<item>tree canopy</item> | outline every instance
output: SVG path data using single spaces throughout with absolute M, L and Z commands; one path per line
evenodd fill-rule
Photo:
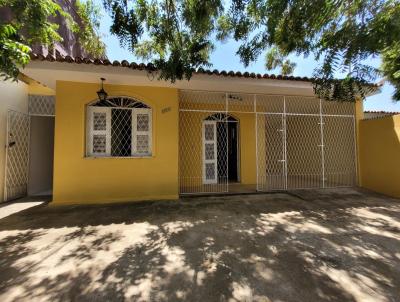
M 290 55 L 313 56 L 320 64 L 314 73 L 315 78 L 314 85 L 315 91 L 326 99 L 354 101 L 356 94 L 366 90 L 360 89 L 381 76 L 386 77 L 395 87 L 394 99 L 400 100 L 400 5 L 398 0 L 314 0 L 233 0 L 229 1 L 217 0 L 103 0 L 104 5 L 112 18 L 111 32 L 119 37 L 121 44 L 131 50 L 135 55 L 153 63 L 160 72 L 160 78 L 172 81 L 179 79 L 190 79 L 195 68 L 211 66 L 210 55 L 218 41 L 234 40 L 240 42 L 240 47 L 236 51 L 245 67 L 265 53 L 265 64 L 267 69 L 281 68 L 282 73 L 289 74 L 293 72 L 295 64 L 286 58 Z M 373 57 L 380 57 L 383 65 L 377 69 L 368 64 L 368 60 Z M 340 81 L 334 78 L 336 74 L 344 75 Z
M 77 0 L 75 9 L 80 19 L 78 23 L 53 0 L 0 0 L 0 9 L 8 9 L 10 13 L 10 18 L 6 20 L 0 20 L 0 78 L 7 79 L 17 79 L 19 73 L 19 69 L 27 64 L 30 59 L 31 46 L 37 43 L 51 48 L 57 42 L 61 42 L 62 38 L 58 32 L 59 25 L 50 19 L 58 14 L 64 17 L 67 22 L 69 28 L 76 34 L 81 45 L 86 52 L 96 57 L 100 57 L 105 55 L 105 44 L 101 42 L 99 32 L 98 34 L 100 12 L 99 7 L 96 7 L 91 0 L 81 1 Z

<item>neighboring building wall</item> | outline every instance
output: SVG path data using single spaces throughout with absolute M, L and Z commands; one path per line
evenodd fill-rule
M 361 185 L 366 188 L 385 194 L 396 197 L 400 197 L 400 115 L 368 120 L 364 120 L 360 122 L 360 143 L 359 147 L 360 151 L 361 179 Z
M 379 118 L 399 114 L 399 112 L 394 112 L 376 111 L 365 111 L 364 114 L 364 119 L 368 119 Z
M 0 201 L 3 201 L 4 196 L 5 164 L 5 154 L 6 136 L 7 114 L 8 110 L 13 110 L 25 113 L 27 113 L 28 105 L 28 85 L 21 81 L 17 82 L 4 81 L 0 81 Z
M 153 141 L 152 156 L 148 158 L 85 158 L 85 113 L 86 105 L 97 98 L 96 92 L 99 88 L 99 84 L 86 84 L 70 82 L 57 82 L 56 91 L 55 147 L 54 158 L 53 204 L 71 203 L 110 202 L 158 199 L 173 199 L 178 197 L 178 89 L 147 87 L 105 85 L 105 89 L 110 96 L 126 96 L 135 98 L 151 106 L 153 122 Z
M 33 53 L 38 54 L 47 55 L 50 53 L 53 55 L 60 54 L 64 56 L 68 55 L 74 57 L 81 57 L 92 58 L 92 56 L 83 50 L 78 38 L 77 34 L 71 31 L 68 25 L 67 21 L 64 16 L 58 14 L 49 18 L 52 22 L 56 23 L 59 27 L 57 31 L 62 38 L 62 42 L 56 42 L 53 48 L 50 51 L 47 46 L 36 44 L 31 46 Z M 77 13 L 76 0 L 55 0 L 56 3 L 60 5 L 63 11 L 69 14 L 72 18 L 78 25 L 82 24 L 80 16 Z M 7 22 L 12 18 L 12 14 L 10 9 L 6 7 L 2 7 L 0 10 L 0 20 Z
M 91 55 L 85 52 L 82 47 L 79 41 L 77 34 L 71 31 L 67 23 L 67 20 L 61 15 L 57 14 L 55 17 L 51 17 L 51 21 L 59 25 L 58 32 L 63 40 L 60 42 L 56 42 L 53 49 L 49 51 L 48 47 L 41 45 L 33 45 L 32 49 L 35 54 L 41 54 L 46 55 L 52 53 L 53 55 L 60 54 L 64 56 L 68 55 L 74 57 L 87 57 L 91 58 Z M 81 20 L 76 10 L 76 0 L 55 0 L 61 6 L 63 11 L 69 14 L 76 23 L 80 25 L 81 24 Z

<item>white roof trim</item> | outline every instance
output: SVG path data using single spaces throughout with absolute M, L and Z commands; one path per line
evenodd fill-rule
M 71 63 L 63 62 L 31 61 L 23 71 L 23 73 L 49 87 L 55 90 L 57 81 L 67 81 L 89 83 L 99 83 L 100 76 L 107 78 L 107 84 L 143 86 L 168 87 L 172 88 L 213 91 L 225 91 L 255 93 L 298 95 L 313 96 L 313 91 L 312 83 L 305 81 L 292 81 L 288 80 L 248 78 L 201 74 L 194 74 L 190 81 L 185 80 L 179 81 L 173 84 L 167 81 L 154 79 L 150 81 L 147 71 L 134 70 L 124 67 Z

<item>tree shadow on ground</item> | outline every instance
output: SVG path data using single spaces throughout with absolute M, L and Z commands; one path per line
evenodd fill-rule
M 347 189 L 343 190 L 295 192 L 291 195 L 284 194 L 195 198 L 177 202 L 157 202 L 127 205 L 48 208 L 44 207 L 8 217 L 0 222 L 0 301 L 45 300 L 50 301 L 395 301 L 399 298 L 400 278 L 400 204 L 397 200 L 363 191 Z

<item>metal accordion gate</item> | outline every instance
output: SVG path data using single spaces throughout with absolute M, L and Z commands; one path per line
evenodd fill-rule
M 6 146 L 4 193 L 4 201 L 8 201 L 27 196 L 28 191 L 28 184 L 30 136 L 30 118 L 33 116 L 55 116 L 55 97 L 46 95 L 29 95 L 28 100 L 28 113 L 11 110 L 7 113 Z
M 21 197 L 24 197 L 27 193 L 28 172 L 29 156 L 29 132 L 30 126 L 29 119 L 29 115 L 27 114 L 11 110 L 9 110 L 7 116 L 7 125 L 5 171 L 4 194 L 4 200 L 7 201 Z
M 254 185 L 254 191 L 266 192 L 270 191 L 315 188 L 343 187 L 356 185 L 357 168 L 356 164 L 355 107 L 353 103 L 324 101 L 314 97 L 296 96 L 285 96 L 223 92 L 216 92 L 181 90 L 179 102 L 179 184 L 180 194 L 223 193 L 231 192 L 236 182 L 246 185 Z M 238 180 L 233 182 L 231 178 L 232 162 L 231 153 L 237 148 Z M 231 123 L 239 125 L 237 133 L 237 146 L 232 142 Z M 241 178 L 245 171 L 254 171 L 254 177 L 248 176 Z

